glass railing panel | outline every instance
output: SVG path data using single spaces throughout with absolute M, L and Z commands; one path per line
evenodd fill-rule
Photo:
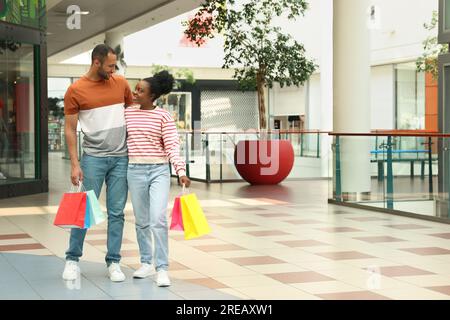
M 207 148 L 206 135 L 202 133 L 194 133 L 189 135 L 189 142 L 190 146 L 189 151 L 189 169 L 190 177 L 196 179 L 207 180 L 206 169 Z
M 386 154 L 383 150 L 385 149 L 387 141 L 371 136 L 335 136 L 333 142 L 333 156 L 330 158 L 333 175 L 329 185 L 331 189 L 329 193 L 336 201 L 343 202 L 363 204 L 367 206 L 384 208 L 386 206 L 385 201 L 385 183 L 384 178 L 386 174 Z
M 450 218 L 449 198 L 450 182 L 450 147 L 448 135 L 416 134 L 403 134 L 378 136 L 372 135 L 359 135 L 353 136 L 345 135 L 335 136 L 333 146 L 333 156 L 331 160 L 333 177 L 330 183 L 330 198 L 340 202 L 353 203 L 369 207 L 375 207 L 432 217 Z M 366 143 L 370 146 L 370 170 L 364 169 L 365 147 L 362 146 L 365 137 L 373 140 Z M 370 188 L 367 188 L 367 175 L 370 179 Z
M 223 148 L 222 133 L 210 133 L 205 135 L 208 142 L 207 166 L 209 165 L 209 177 L 210 181 L 220 181 L 222 173 L 222 163 L 224 159 L 223 154 Z
M 224 133 L 222 136 L 223 145 L 222 158 L 222 178 L 224 181 L 229 180 L 233 180 L 242 179 L 237 170 L 234 163 L 234 158 L 235 148 L 239 139 L 239 135 L 232 133 Z
M 393 186 L 393 202 L 392 209 L 420 214 L 427 215 L 435 215 L 435 200 L 434 191 L 436 190 L 438 181 L 438 161 L 437 154 L 433 154 L 433 145 L 437 143 L 437 138 L 427 137 L 398 137 L 402 139 L 401 149 L 392 151 L 402 156 L 394 157 L 392 162 L 393 172 L 392 182 Z M 431 142 L 431 149 L 429 144 Z

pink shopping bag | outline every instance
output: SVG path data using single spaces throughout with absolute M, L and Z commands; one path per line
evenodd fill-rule
M 181 205 L 180 200 L 180 196 L 177 196 L 174 201 L 174 205 L 172 211 L 172 219 L 171 221 L 170 230 L 175 230 L 184 231 L 182 216 Z

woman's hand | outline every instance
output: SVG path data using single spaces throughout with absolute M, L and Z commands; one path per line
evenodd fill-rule
M 191 181 L 187 176 L 184 176 L 180 177 L 180 184 L 184 185 L 182 184 L 184 184 L 186 188 L 190 188 L 189 187 L 191 183 Z

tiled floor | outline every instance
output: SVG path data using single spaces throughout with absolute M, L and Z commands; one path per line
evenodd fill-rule
M 313 299 L 450 299 L 450 225 L 367 211 L 327 205 L 328 185 L 327 181 L 290 181 L 277 186 L 250 186 L 244 183 L 233 183 L 206 185 L 195 181 L 191 188 L 199 198 L 212 230 L 211 234 L 198 239 L 186 241 L 180 231 L 170 231 L 170 274 L 174 284 L 168 288 L 157 288 L 151 279 L 137 280 L 131 277 L 132 271 L 140 266 L 131 204 L 127 204 L 122 253 L 122 263 L 128 279 L 122 283 L 111 283 L 107 277 L 104 262 L 106 234 L 106 225 L 102 224 L 88 231 L 81 266 L 82 273 L 77 281 L 66 283 L 61 278 L 69 233 L 52 225 L 60 197 L 67 187 L 67 163 L 51 153 L 51 192 L 47 194 L 0 200 L 0 299 Z M 171 191 L 171 200 L 180 190 L 174 184 Z

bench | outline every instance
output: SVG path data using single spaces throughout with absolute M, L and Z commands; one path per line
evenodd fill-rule
M 413 178 L 414 176 L 414 165 L 416 161 L 420 161 L 421 165 L 421 179 L 424 179 L 425 175 L 425 162 L 430 160 L 427 158 L 419 158 L 419 154 L 429 154 L 429 150 L 392 150 L 392 154 L 416 154 L 418 157 L 400 158 L 392 158 L 392 162 L 410 162 L 410 177 Z M 371 163 L 377 162 L 378 166 L 378 181 L 382 181 L 384 178 L 384 163 L 388 161 L 386 157 L 382 158 L 378 158 L 378 154 L 387 154 L 387 150 L 372 150 L 371 154 L 377 155 L 375 159 L 371 159 Z M 432 162 L 438 159 L 436 158 L 432 158 Z

